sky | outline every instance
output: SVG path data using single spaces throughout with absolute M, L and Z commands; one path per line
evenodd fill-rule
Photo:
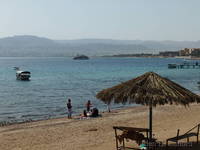
M 195 40 L 200 40 L 200 20 L 199 13 L 200 0 L 0 0 L 0 38 L 15 35 L 32 35 L 60 40 L 77 39 L 92 39 L 90 38 L 101 39 L 142 40 L 175 40 L 179 41 L 188 40 L 192 41 Z

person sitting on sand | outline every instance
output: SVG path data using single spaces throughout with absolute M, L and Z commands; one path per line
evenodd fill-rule
M 68 119 L 71 119 L 72 117 L 72 108 L 71 99 L 68 99 L 67 107 L 68 109 Z
M 87 112 L 91 112 L 90 111 L 92 105 L 90 100 L 88 100 L 88 102 L 86 104 Z
M 88 116 L 86 109 L 85 111 L 84 109 L 82 114 L 80 114 L 80 119 L 88 119 L 89 115 Z
M 85 109 L 83 112 L 83 117 L 87 117 L 87 113 Z
M 92 111 L 92 115 L 91 113 L 90 117 L 98 117 L 99 115 L 99 110 L 97 108 L 93 108 Z

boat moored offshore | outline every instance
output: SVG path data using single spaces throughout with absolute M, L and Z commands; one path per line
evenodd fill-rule
M 20 67 L 15 67 L 16 73 L 16 79 L 19 80 L 30 80 L 31 74 L 29 71 L 23 71 L 18 68 Z
M 88 56 L 84 55 L 78 55 L 73 58 L 75 60 L 88 60 L 90 58 Z

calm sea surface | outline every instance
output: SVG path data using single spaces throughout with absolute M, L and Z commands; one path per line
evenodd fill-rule
M 66 116 L 66 101 L 68 97 L 72 99 L 73 110 L 76 115 L 83 111 L 86 101 L 90 99 L 95 107 L 99 108 L 101 110 L 105 110 L 106 106 L 101 102 L 95 98 L 96 93 L 102 89 L 106 88 L 127 80 L 131 79 L 148 71 L 153 71 L 178 83 L 196 93 L 200 93 L 197 82 L 200 81 L 200 69 L 167 69 L 167 63 L 179 63 L 185 61 L 182 59 L 176 59 L 168 58 L 170 59 L 152 58 L 92 58 L 89 60 L 72 60 L 72 58 L 0 58 L 0 121 L 22 121 L 31 119 L 35 120 L 59 117 Z M 14 67 L 17 66 L 24 70 L 31 71 L 32 76 L 30 81 L 20 81 L 16 80 Z M 112 107 L 123 107 L 120 105 L 115 105 Z

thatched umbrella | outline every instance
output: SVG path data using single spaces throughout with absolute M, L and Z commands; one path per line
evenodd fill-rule
M 148 72 L 136 78 L 122 83 L 113 87 L 100 91 L 96 96 L 97 98 L 101 100 L 107 104 L 110 104 L 113 100 L 115 104 L 116 103 L 123 103 L 121 104 L 130 103 L 134 103 L 138 104 L 147 105 L 149 106 L 149 130 L 150 128 L 149 138 L 152 139 L 152 107 L 157 105 L 157 104 L 161 105 L 168 104 L 180 104 L 186 106 L 193 102 L 200 102 L 200 96 L 197 95 L 193 93 L 185 88 L 166 78 L 164 78 L 153 72 Z

